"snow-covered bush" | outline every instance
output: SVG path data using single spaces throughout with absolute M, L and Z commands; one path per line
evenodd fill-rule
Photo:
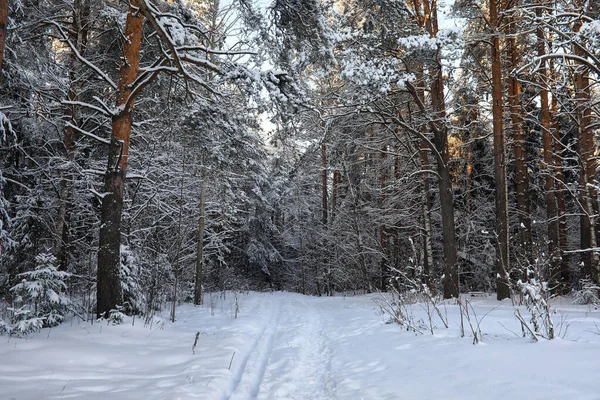
M 126 315 L 121 311 L 122 308 L 117 306 L 117 309 L 111 309 L 109 315 L 108 319 L 108 323 L 111 325 L 119 325 L 123 323 Z
M 69 273 L 57 270 L 55 266 L 56 259 L 51 253 L 41 253 L 36 258 L 36 269 L 18 275 L 22 281 L 10 289 L 15 295 L 13 303 L 11 322 L 12 326 L 12 334 L 23 335 L 38 330 L 42 327 L 53 327 L 62 322 L 70 304 L 70 299 L 65 295 L 66 287 L 65 280 L 70 277 Z
M 127 315 L 123 311 L 124 307 L 117 305 L 115 309 L 111 309 L 108 313 L 104 312 L 98 320 L 99 322 L 106 321 L 108 325 L 119 325 L 123 323 Z
M 427 327 L 422 319 L 416 319 L 412 310 L 412 304 L 414 304 L 415 294 L 413 291 L 403 292 L 398 291 L 396 288 L 391 288 L 388 295 L 381 294 L 381 298 L 376 300 L 376 302 L 379 306 L 382 313 L 390 318 L 385 322 L 389 324 L 397 323 L 408 331 L 418 334 L 423 334 Z
M 579 305 L 600 305 L 600 300 L 599 296 L 600 288 L 590 280 L 585 279 L 581 281 L 581 290 L 574 290 L 573 295 L 573 303 Z
M 392 296 L 391 301 L 382 296 L 384 302 L 379 304 L 382 312 L 390 316 L 390 322 L 395 322 L 403 326 L 412 331 L 422 333 L 423 330 L 428 330 L 433 336 L 435 328 L 437 330 L 437 321 L 441 322 L 445 328 L 449 328 L 447 315 L 440 310 L 440 304 L 441 298 L 433 294 L 428 286 L 408 276 L 400 270 L 395 268 L 390 269 L 396 275 L 389 280 L 388 289 L 388 293 Z M 417 304 L 426 314 L 426 321 L 422 320 L 415 320 L 412 316 L 411 305 Z
M 121 245 L 121 285 L 123 293 L 123 303 L 124 307 L 122 311 L 130 315 L 139 313 L 143 306 L 142 291 L 139 284 L 139 260 L 129 246 Z
M 524 331 L 527 331 L 536 341 L 539 336 L 548 339 L 554 339 L 555 335 L 554 325 L 551 316 L 551 310 L 547 300 L 549 294 L 549 290 L 546 282 L 541 282 L 536 279 L 532 279 L 528 282 L 519 281 L 518 285 L 523 295 L 523 300 L 525 305 L 531 316 L 529 323 L 524 320 L 517 308 L 515 312 L 517 317 L 523 326 Z
M 8 228 L 10 223 L 10 219 L 8 214 L 9 202 L 4 198 L 4 194 L 5 181 L 2 175 L 2 171 L 0 169 L 0 257 L 6 249 L 10 246 L 12 242 L 9 237 Z M 0 111 L 0 121 L 2 114 Z
M 0 318 L 0 335 L 9 334 L 10 334 L 11 330 L 12 330 L 12 326 L 7 322 L 4 319 Z
M 25 305 L 17 309 L 9 309 L 13 314 L 14 325 L 7 325 L 7 333 L 13 336 L 23 337 L 31 333 L 37 332 L 44 327 L 44 323 L 45 319 L 42 317 L 38 317 L 32 316 L 32 312 Z

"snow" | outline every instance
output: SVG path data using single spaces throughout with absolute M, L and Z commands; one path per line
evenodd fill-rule
M 595 379 L 598 371 L 597 356 L 600 350 L 600 312 L 593 307 L 572 305 L 569 298 L 553 302 L 555 326 L 563 338 L 535 343 L 522 337 L 510 301 L 498 302 L 488 297 L 469 297 L 480 323 L 484 341 L 474 346 L 471 337 L 460 338 L 458 306 L 449 304 L 441 309 L 448 314 L 450 328 L 445 329 L 438 319 L 435 334 L 416 335 L 386 321 L 377 304 L 378 294 L 350 297 L 311 297 L 289 293 L 207 294 L 204 307 L 180 306 L 176 323 L 156 319 L 146 328 L 141 320 L 128 318 L 123 325 L 111 326 L 104 322 L 87 323 L 74 320 L 23 339 L 0 337 L 0 398 L 20 400 L 29 399 L 278 399 L 528 399 L 598 399 Z M 412 305 L 413 315 L 427 322 L 426 306 Z M 200 332 L 194 355 L 192 348 L 196 332 Z M 239 308 L 236 319 L 236 297 Z M 525 308 L 520 310 L 527 319 Z

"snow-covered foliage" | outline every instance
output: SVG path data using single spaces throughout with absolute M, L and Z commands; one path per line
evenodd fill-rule
M 0 169 L 0 260 L 3 255 L 13 243 L 10 237 L 8 229 L 11 221 L 8 212 L 9 206 L 8 202 L 4 196 L 4 189 L 6 182 L 2 176 L 2 172 Z M 0 277 L 0 285 L 2 285 L 2 280 Z M 2 272 L 0 270 L 0 275 Z
M 0 111 L 0 142 L 2 144 L 16 141 L 16 134 L 13 128 L 12 124 L 10 120 L 4 113 Z
M 600 287 L 588 279 L 585 279 L 580 282 L 581 288 L 573 291 L 573 303 L 575 304 L 582 305 L 586 304 L 591 305 L 600 305 L 600 299 L 599 295 L 600 291 Z
M 528 282 L 519 281 L 518 285 L 523 296 L 523 301 L 530 315 L 528 334 L 542 337 L 548 339 L 555 339 L 555 333 L 554 324 L 551 316 L 552 312 L 548 302 L 549 292 L 546 282 L 542 282 L 536 279 L 532 279 Z
M 143 306 L 143 301 L 144 291 L 141 290 L 139 283 L 139 261 L 133 251 L 126 245 L 121 245 L 121 285 L 123 293 L 123 299 L 124 311 L 130 314 L 139 312 Z
M 593 20 L 591 21 L 587 21 L 582 24 L 579 34 L 578 40 L 582 42 L 588 42 L 591 49 L 595 49 L 600 52 L 600 20 Z
M 36 268 L 31 271 L 19 274 L 20 281 L 10 289 L 14 296 L 10 322 L 12 326 L 9 333 L 23 336 L 42 327 L 54 327 L 63 321 L 71 303 L 65 292 L 67 288 L 66 280 L 72 275 L 66 272 L 57 270 L 55 266 L 56 259 L 51 253 L 40 253 L 36 258 Z
M 125 319 L 126 315 L 122 312 L 121 308 L 117 308 L 110 311 L 109 316 L 106 318 L 109 324 L 114 325 L 119 325 L 123 323 Z

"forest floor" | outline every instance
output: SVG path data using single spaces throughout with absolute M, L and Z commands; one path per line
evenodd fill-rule
M 499 303 L 491 298 L 471 298 L 483 334 L 481 343 L 473 346 L 473 337 L 468 326 L 466 337 L 461 337 L 459 307 L 450 304 L 442 308 L 450 323 L 446 329 L 437 315 L 432 321 L 436 327 L 433 335 L 426 329 L 422 335 L 407 331 L 397 324 L 388 324 L 378 305 L 380 295 L 325 297 L 312 297 L 289 293 L 207 294 L 205 306 L 181 305 L 175 323 L 157 319 L 149 326 L 130 318 L 122 325 L 110 326 L 105 322 L 87 323 L 75 319 L 52 329 L 46 329 L 25 339 L 0 337 L 0 399 L 145 399 L 295 399 L 300 400 L 323 399 L 478 399 L 600 399 L 597 382 L 600 363 L 600 311 L 591 306 L 574 306 L 566 297 L 553 303 L 553 319 L 559 339 L 534 341 L 523 337 L 510 302 Z M 415 319 L 429 325 L 425 306 L 416 304 L 409 308 Z M 197 332 L 200 332 L 194 353 L 192 347 Z M 520 310 L 528 320 L 527 310 Z

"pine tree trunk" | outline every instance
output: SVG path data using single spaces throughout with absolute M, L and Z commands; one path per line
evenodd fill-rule
M 559 153 L 562 151 L 560 140 L 560 126 L 558 116 L 558 100 L 556 96 L 552 96 L 552 120 L 554 143 L 554 150 L 555 184 L 557 203 L 559 248 L 561 261 L 560 274 L 560 279 L 563 284 L 563 294 L 567 294 L 570 290 L 570 275 L 569 258 L 567 253 L 569 244 L 564 186 L 562 165 L 562 161 Z
M 473 144 L 469 143 L 468 148 L 467 146 L 465 173 L 465 212 L 467 221 L 471 221 L 471 204 L 472 198 L 471 192 L 473 172 Z
M 508 207 L 505 144 L 503 125 L 503 110 L 502 77 L 501 54 L 499 33 L 498 0 L 489 0 L 490 26 L 494 31 L 492 39 L 492 103 L 494 150 L 495 204 L 496 216 L 496 230 L 497 242 L 495 262 L 497 277 L 497 296 L 498 300 L 510 297 L 511 292 L 508 273 L 509 269 L 509 256 Z
M 517 77 L 511 74 L 508 79 L 508 97 L 510 110 L 511 124 L 511 128 L 514 144 L 513 148 L 515 163 L 515 175 L 517 206 L 517 211 L 519 223 L 518 234 L 520 251 L 525 261 L 526 266 L 532 263 L 532 235 L 529 190 L 529 177 L 527 165 L 526 138 L 523 126 L 523 108 L 521 105 L 521 86 Z M 516 41 L 516 31 L 514 21 L 511 20 L 507 25 L 507 33 L 509 34 L 508 45 L 508 52 L 512 70 L 517 70 L 519 66 L 519 53 Z
M 546 63 L 543 60 L 539 70 L 540 80 L 540 119 L 543 141 L 543 158 L 546 172 L 544 188 L 545 192 L 547 223 L 548 248 L 550 259 L 550 267 L 551 287 L 556 290 L 560 284 L 560 273 L 559 269 L 560 255 L 558 244 L 558 217 L 555 191 L 554 172 L 555 172 L 553 151 L 554 147 L 554 141 L 551 124 L 550 109 Z M 540 25 L 537 30 L 537 39 L 538 55 L 541 59 L 546 53 L 546 43 L 544 31 Z M 536 14 L 538 18 L 542 18 L 542 12 L 541 8 L 536 8 Z
M 55 253 L 58 263 L 58 270 L 66 271 L 68 262 L 68 249 L 70 241 L 70 225 L 72 210 L 73 182 L 72 163 L 74 159 L 75 145 L 77 137 L 76 131 L 71 125 L 77 126 L 81 118 L 79 105 L 68 104 L 65 111 L 65 126 L 63 130 L 63 143 L 66 158 L 69 162 L 68 169 L 62 173 L 59 188 L 59 209 L 57 219 Z M 72 33 L 73 45 L 83 57 L 87 46 L 90 8 L 88 0 L 75 0 L 73 13 Z M 67 99 L 72 102 L 76 102 L 79 97 L 79 93 L 83 87 L 83 80 L 79 79 L 81 72 L 81 63 L 72 51 L 70 55 L 69 87 L 67 95 Z
M 331 212 L 331 218 L 332 222 L 335 219 L 337 204 L 338 193 L 341 176 L 339 171 L 334 171 L 333 175 L 332 186 Z
M 388 232 L 385 224 L 380 222 L 379 231 L 379 237 L 382 256 L 380 262 L 380 275 L 381 280 L 380 285 L 380 290 L 385 290 L 390 275 L 390 271 L 388 263 L 390 262 L 390 258 L 388 242 Z M 380 209 L 384 209 L 386 200 L 386 186 L 389 178 L 388 173 L 388 169 L 385 161 L 387 153 L 387 146 L 383 146 L 380 157 L 381 164 L 380 165 L 381 172 L 380 181 Z
M 584 266 L 584 274 L 589 277 L 596 283 L 600 282 L 599 271 L 599 261 L 597 252 L 590 249 L 598 247 L 596 231 L 596 215 L 598 211 L 597 191 L 594 184 L 597 163 L 594 157 L 594 135 L 592 125 L 590 82 L 588 67 L 584 64 L 576 66 L 575 77 L 575 97 L 577 110 L 580 176 L 579 183 L 579 199 L 583 214 L 580 219 L 581 233 L 581 249 L 586 251 L 581 253 Z M 575 55 L 586 58 L 586 53 L 575 43 L 573 50 Z M 580 18 L 573 27 L 573 32 L 579 32 L 583 23 Z
M 198 231 L 196 255 L 196 272 L 195 281 L 194 304 L 197 305 L 202 305 L 203 301 L 203 254 L 205 230 L 205 210 L 206 188 L 206 175 L 204 167 L 203 165 L 201 168 L 201 189 L 199 209 Z
M 431 100 L 436 120 L 431 124 L 434 135 L 434 145 L 438 154 L 436 158 L 437 162 L 438 183 L 442 221 L 442 229 L 444 256 L 443 262 L 444 266 L 444 298 L 458 297 L 460 290 L 455 226 L 452 182 L 449 167 L 448 134 L 447 127 L 445 122 L 446 116 L 442 66 L 441 61 L 441 49 L 437 48 L 436 57 L 436 65 L 431 71 L 432 82 L 431 87 Z M 423 0 L 423 8 L 426 19 L 425 24 L 426 29 L 432 39 L 438 35 L 437 7 L 437 0 L 432 0 Z
M 429 173 L 423 173 L 422 187 L 423 205 L 422 203 L 423 219 L 423 229 L 421 234 L 422 238 L 423 252 L 423 282 L 432 292 L 435 292 L 435 286 L 432 278 L 433 264 L 432 235 L 431 212 L 432 205 L 430 181 Z M 419 141 L 419 150 L 420 166 L 423 171 L 428 171 L 432 169 L 429 161 L 429 155 L 430 145 L 424 138 Z M 420 65 L 417 74 L 418 80 L 417 95 L 421 103 L 424 104 L 425 100 L 424 84 L 423 77 L 424 74 L 422 65 Z M 426 134 L 426 127 L 423 127 L 422 132 Z M 421 24 L 425 23 L 424 19 Z M 420 15 L 419 11 L 416 15 Z M 426 110 L 422 109 L 423 113 Z
M 401 235 L 400 228 L 396 223 L 392 230 L 392 235 L 393 257 L 391 263 L 392 267 L 398 268 L 400 265 L 400 237 Z M 401 177 L 400 164 L 401 160 L 399 155 L 395 155 L 394 160 L 394 175 L 395 181 L 398 181 Z M 396 150 L 396 154 L 398 154 L 398 150 Z
M 437 163 L 438 181 L 442 221 L 442 230 L 443 240 L 445 276 L 444 283 L 444 298 L 458 298 L 460 285 L 459 280 L 457 250 L 455 231 L 454 210 L 452 184 L 449 168 L 448 135 L 446 126 L 443 122 L 434 132 L 434 143 L 439 156 Z M 445 119 L 446 115 L 445 111 L 443 81 L 441 65 L 441 61 L 438 59 L 438 66 L 432 88 L 432 103 L 439 119 Z M 435 13 L 434 9 L 431 14 Z
M 325 227 L 328 222 L 328 181 L 327 158 L 327 148 L 325 144 L 321 144 L 321 167 L 322 189 L 322 222 Z
M 7 33 L 8 18 L 9 6 L 9 0 L 0 0 L 0 77 L 2 77 L 2 72 L 5 50 L 5 45 Z
M 120 69 L 116 107 L 120 112 L 112 119 L 112 131 L 107 170 L 104 180 L 104 194 L 102 205 L 97 274 L 97 313 L 99 317 L 113 309 L 122 302 L 122 294 L 120 278 L 120 230 L 122 214 L 124 190 L 129 148 L 131 128 L 133 119 L 134 103 L 129 97 L 131 93 L 131 86 L 137 77 L 142 36 L 143 18 L 138 9 L 139 5 L 137 0 L 131 0 L 125 27 L 125 36 L 126 40 L 123 45 L 123 62 Z

